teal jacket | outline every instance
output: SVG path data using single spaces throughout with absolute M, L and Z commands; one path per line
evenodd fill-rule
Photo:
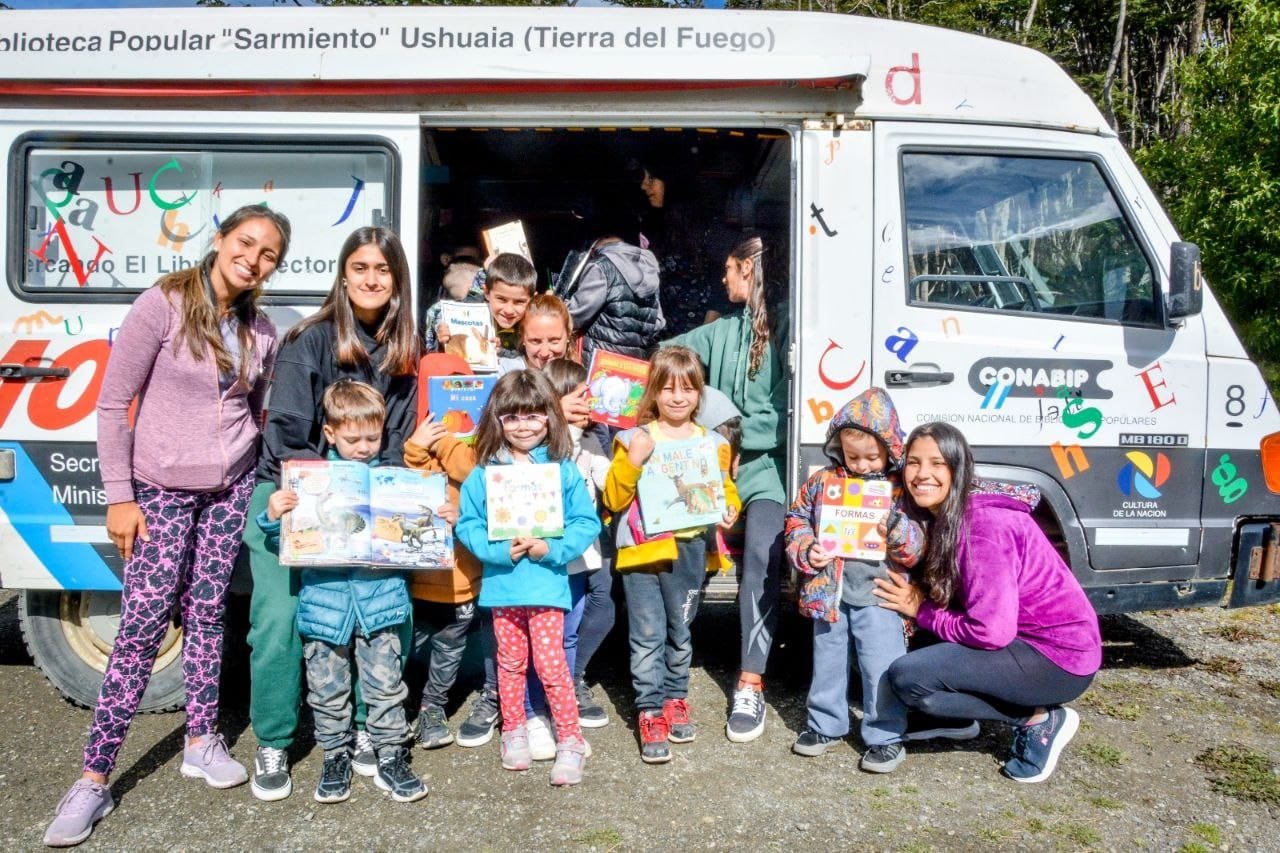
M 775 318 L 776 334 L 768 343 L 759 370 L 753 378 L 747 378 L 752 335 L 750 311 L 744 306 L 740 310 L 664 342 L 661 346 L 682 345 L 696 353 L 706 368 L 708 384 L 726 394 L 742 413 L 742 454 L 736 483 L 744 506 L 759 498 L 786 504 L 786 491 L 784 487 L 788 377 L 783 357 L 789 337 L 789 325 L 784 313 Z
M 455 529 L 455 537 L 482 563 L 483 573 L 478 604 L 483 607 L 541 606 L 569 610 L 571 606 L 567 567 L 570 562 L 583 554 L 601 533 L 601 523 L 585 483 L 575 464 L 569 460 L 559 460 L 564 508 L 564 532 L 562 536 L 546 540 L 550 549 L 547 555 L 537 561 L 526 556 L 513 563 L 510 554 L 510 540 L 489 541 L 485 469 L 488 465 L 477 465 L 461 486 L 459 519 Z M 550 462 L 545 445 L 530 451 L 531 462 L 539 463 Z M 509 462 L 493 461 L 489 465 L 513 464 Z

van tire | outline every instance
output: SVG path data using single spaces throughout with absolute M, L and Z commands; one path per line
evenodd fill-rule
M 79 706 L 93 708 L 96 704 L 107 660 L 119 620 L 120 594 L 116 592 L 79 592 L 56 590 L 24 590 L 18 598 L 19 622 L 26 647 L 36 665 L 52 685 L 65 699 Z M 172 625 L 162 643 L 150 681 L 139 706 L 139 712 L 154 713 L 176 710 L 186 702 L 181 660 L 182 633 L 180 627 Z

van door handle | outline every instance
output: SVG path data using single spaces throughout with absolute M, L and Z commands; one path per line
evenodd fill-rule
M 890 387 L 918 387 L 948 384 L 954 380 L 954 372 L 932 371 L 887 370 L 884 376 L 885 386 Z
M 0 364 L 0 380 L 18 380 L 50 378 L 68 378 L 71 374 L 71 369 L 67 367 L 49 367 L 11 363 Z

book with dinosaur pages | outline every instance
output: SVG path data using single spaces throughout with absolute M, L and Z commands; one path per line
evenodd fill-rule
M 648 361 L 596 348 L 593 352 L 588 372 L 588 382 L 590 417 L 593 421 L 624 429 L 634 427 L 637 422 L 638 406 L 644 392 L 649 368 Z
M 473 371 L 485 373 L 497 372 L 497 346 L 494 341 L 495 331 L 489 306 L 487 302 L 471 303 L 442 300 L 441 305 L 440 322 L 448 327 L 450 336 L 444 345 L 444 352 L 456 355 L 466 361 Z
M 886 546 L 876 527 L 887 516 L 892 502 L 892 484 L 886 480 L 869 480 L 831 475 L 824 478 L 820 495 L 817 529 L 819 545 L 831 555 L 844 559 L 883 561 L 886 557 Z
M 427 378 L 428 398 L 428 410 L 462 442 L 470 444 L 474 442 L 481 414 L 497 381 L 497 376 L 473 376 L 458 375 L 452 376 L 431 377 Z
M 481 230 L 487 256 L 499 253 L 512 253 L 521 255 L 532 262 L 528 241 L 521 220 L 517 220 Z
M 280 541 L 280 563 L 291 566 L 337 566 L 359 564 L 379 568 L 410 569 L 448 569 L 454 565 L 452 527 L 435 511 L 447 502 L 445 474 L 397 467 L 372 467 L 362 462 L 346 460 L 292 460 L 282 465 L 282 488 L 291 489 L 298 495 L 298 505 L 283 516 Z
M 488 535 L 490 541 L 499 541 L 521 537 L 545 538 L 562 536 L 564 532 L 563 500 L 560 465 L 556 463 L 489 465 L 485 468 Z
M 726 508 L 723 474 L 720 467 L 715 443 L 709 435 L 694 438 L 657 442 L 654 451 L 644 466 L 637 488 L 637 499 L 645 533 L 649 535 L 704 527 L 721 521 Z

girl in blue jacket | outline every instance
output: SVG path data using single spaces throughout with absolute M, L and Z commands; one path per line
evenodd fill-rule
M 477 467 L 462 485 L 456 536 L 484 566 L 479 606 L 491 608 L 497 641 L 498 687 L 502 721 L 502 765 L 509 770 L 527 770 L 531 764 L 524 703 L 527 663 L 532 649 L 534 667 L 545 689 L 556 728 L 557 748 L 550 783 L 569 786 L 581 781 L 587 746 L 579 728 L 576 698 L 563 647 L 564 618 L 571 605 L 567 566 L 596 540 L 602 528 L 586 485 L 571 458 L 572 439 L 557 396 L 549 381 L 538 371 L 524 370 L 506 373 L 495 385 L 477 431 L 476 450 Z M 535 464 L 558 465 L 564 530 L 559 537 L 490 540 L 487 484 L 502 474 L 494 468 Z

